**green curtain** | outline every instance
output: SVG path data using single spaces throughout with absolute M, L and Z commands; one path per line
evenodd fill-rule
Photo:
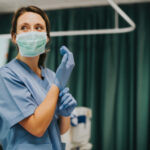
M 59 49 L 61 45 L 66 45 L 74 54 L 76 66 L 73 72 L 69 83 L 70 91 L 77 101 L 79 106 L 91 107 L 93 113 L 92 122 L 91 141 L 93 145 L 93 150 L 150 150 L 150 78 L 150 16 L 149 18 L 150 10 L 150 3 L 144 3 L 146 4 L 122 5 L 121 7 L 135 22 L 137 26 L 135 31 L 130 33 L 113 35 L 95 35 L 64 37 L 56 37 L 51 38 L 50 52 L 48 54 L 45 65 L 55 71 L 61 61 L 61 57 L 59 53 Z M 114 27 L 114 11 L 108 6 L 106 7 L 99 7 L 87 8 L 71 9 L 52 11 L 46 11 L 51 21 L 51 31 L 72 30 L 112 28 Z M 13 14 L 7 14 L 5 15 L 0 15 L 0 19 L 5 21 L 1 24 L 0 33 L 10 32 L 10 19 Z M 14 58 L 17 52 L 12 45 L 9 52 L 9 61 Z M 120 27 L 128 26 L 120 17 Z

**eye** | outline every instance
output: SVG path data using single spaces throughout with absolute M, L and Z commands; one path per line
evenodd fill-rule
M 37 31 L 41 31 L 45 29 L 44 28 L 42 25 L 39 25 L 35 26 L 35 28 Z
M 23 26 L 22 25 L 21 30 L 27 30 L 27 26 Z
M 43 28 L 39 27 L 36 27 L 37 30 L 41 30 Z

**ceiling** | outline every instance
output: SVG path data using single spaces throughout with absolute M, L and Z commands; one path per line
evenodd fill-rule
M 84 7 L 95 6 L 107 5 L 108 4 L 107 0 L 0 0 L 0 13 L 6 13 L 13 12 L 20 7 L 24 6 L 33 5 L 37 6 L 45 10 L 63 9 L 68 8 Z M 150 2 L 150 0 L 114 0 L 116 3 L 121 4 L 141 3 L 146 2 Z

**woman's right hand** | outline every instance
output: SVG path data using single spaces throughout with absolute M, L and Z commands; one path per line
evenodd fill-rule
M 62 46 L 60 49 L 60 52 L 63 57 L 61 63 L 57 69 L 56 71 L 56 75 L 54 80 L 54 84 L 58 87 L 60 91 L 65 88 L 66 85 L 70 77 L 72 71 L 75 65 L 74 59 L 73 55 L 66 46 Z

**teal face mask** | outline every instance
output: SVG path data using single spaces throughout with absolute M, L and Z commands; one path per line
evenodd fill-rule
M 37 56 L 45 52 L 45 48 L 47 40 L 47 37 L 46 32 L 40 32 L 32 31 L 34 32 L 29 32 L 18 34 L 16 38 L 16 42 L 19 48 L 20 54 L 23 56 L 28 57 L 32 57 Z

